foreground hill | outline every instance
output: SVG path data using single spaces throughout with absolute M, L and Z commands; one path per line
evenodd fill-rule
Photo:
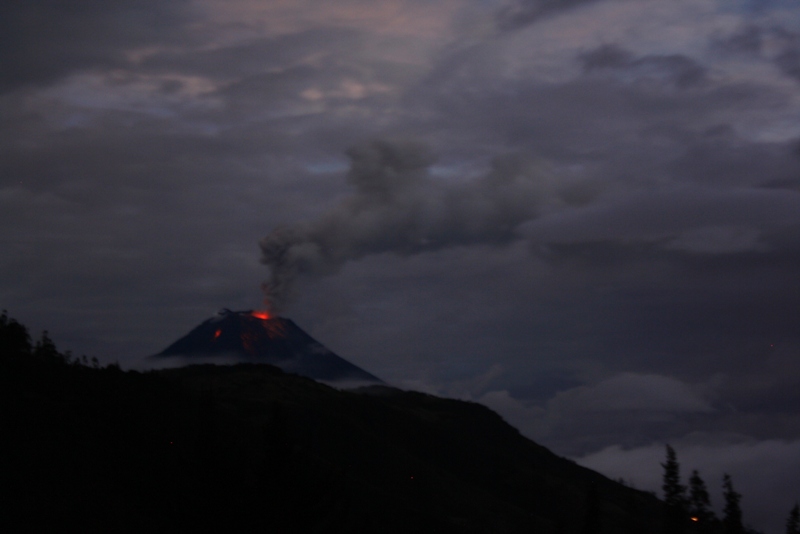
M 0 369 L 1 403 L 4 484 L 11 490 L 0 525 L 2 531 L 76 531 L 182 532 L 186 531 L 271 532 L 359 532 L 636 533 L 659 532 L 661 504 L 654 496 L 628 488 L 558 456 L 525 438 L 493 412 L 480 405 L 379 386 L 353 391 L 340 391 L 267 365 L 199 366 L 145 373 L 69 365 L 52 354 L 16 354 L 5 349 Z

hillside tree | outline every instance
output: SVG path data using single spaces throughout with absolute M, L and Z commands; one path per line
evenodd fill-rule
M 800 534 L 800 506 L 797 502 L 790 512 L 787 520 L 786 529 L 786 534 Z
M 685 531 L 688 524 L 688 503 L 686 495 L 686 487 L 680 483 L 680 470 L 675 451 L 668 443 L 666 446 L 666 459 L 665 463 L 661 464 L 664 470 L 662 487 L 664 494 L 664 499 L 666 506 L 665 527 L 665 531 L 671 534 L 678 534 Z
M 693 470 L 692 474 L 689 480 L 689 488 L 688 511 L 699 532 L 708 532 L 712 531 L 717 519 L 711 507 L 710 497 L 705 483 L 697 470 Z
M 740 503 L 742 495 L 735 491 L 732 482 L 730 475 L 724 473 L 723 482 L 723 496 L 725 503 L 723 512 L 724 514 L 722 522 L 724 534 L 744 534 L 745 530 L 742 521 L 742 513 Z
M 0 315 L 0 356 L 8 358 L 19 358 L 29 355 L 31 350 L 31 340 L 27 328 L 12 318 L 8 317 L 7 313 L 4 309 Z

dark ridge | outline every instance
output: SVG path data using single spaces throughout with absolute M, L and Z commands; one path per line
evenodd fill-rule
M 220 532 L 525 534 L 662 534 L 664 504 L 650 494 L 632 489 L 556 455 L 524 437 L 484 405 L 380 386 L 345 392 L 310 379 L 285 373 L 270 365 L 251 363 L 227 366 L 201 365 L 143 373 L 81 364 L 57 351 L 47 336 L 33 346 L 24 327 L 1 316 L 0 327 L 0 446 L 4 451 L 3 480 L 7 492 L 0 520 L 0 532 Z

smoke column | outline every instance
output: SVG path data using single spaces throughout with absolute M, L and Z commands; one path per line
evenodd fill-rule
M 545 172 L 512 157 L 496 159 L 487 173 L 479 178 L 467 180 L 458 185 L 445 184 L 431 176 L 428 169 L 434 160 L 426 146 L 417 143 L 374 141 L 346 151 L 352 163 L 346 179 L 355 187 L 355 193 L 316 220 L 276 229 L 260 241 L 261 261 L 270 268 L 270 279 L 263 285 L 266 301 L 274 311 L 279 311 L 292 295 L 293 287 L 299 276 L 315 276 L 333 274 L 347 261 L 385 252 L 409 255 L 461 245 L 478 244 L 504 244 L 516 238 L 516 229 L 520 224 L 537 216 L 544 204 L 556 200 L 550 189 L 550 181 Z

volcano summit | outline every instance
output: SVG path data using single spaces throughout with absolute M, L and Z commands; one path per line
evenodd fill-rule
M 253 311 L 233 311 L 223 308 L 213 317 L 208 319 L 158 354 L 154 358 L 182 357 L 197 363 L 203 358 L 224 357 L 239 361 L 270 364 L 289 372 L 317 380 L 339 382 L 343 381 L 381 383 L 380 379 L 340 357 L 315 340 L 289 319 L 272 316 L 265 312 Z

